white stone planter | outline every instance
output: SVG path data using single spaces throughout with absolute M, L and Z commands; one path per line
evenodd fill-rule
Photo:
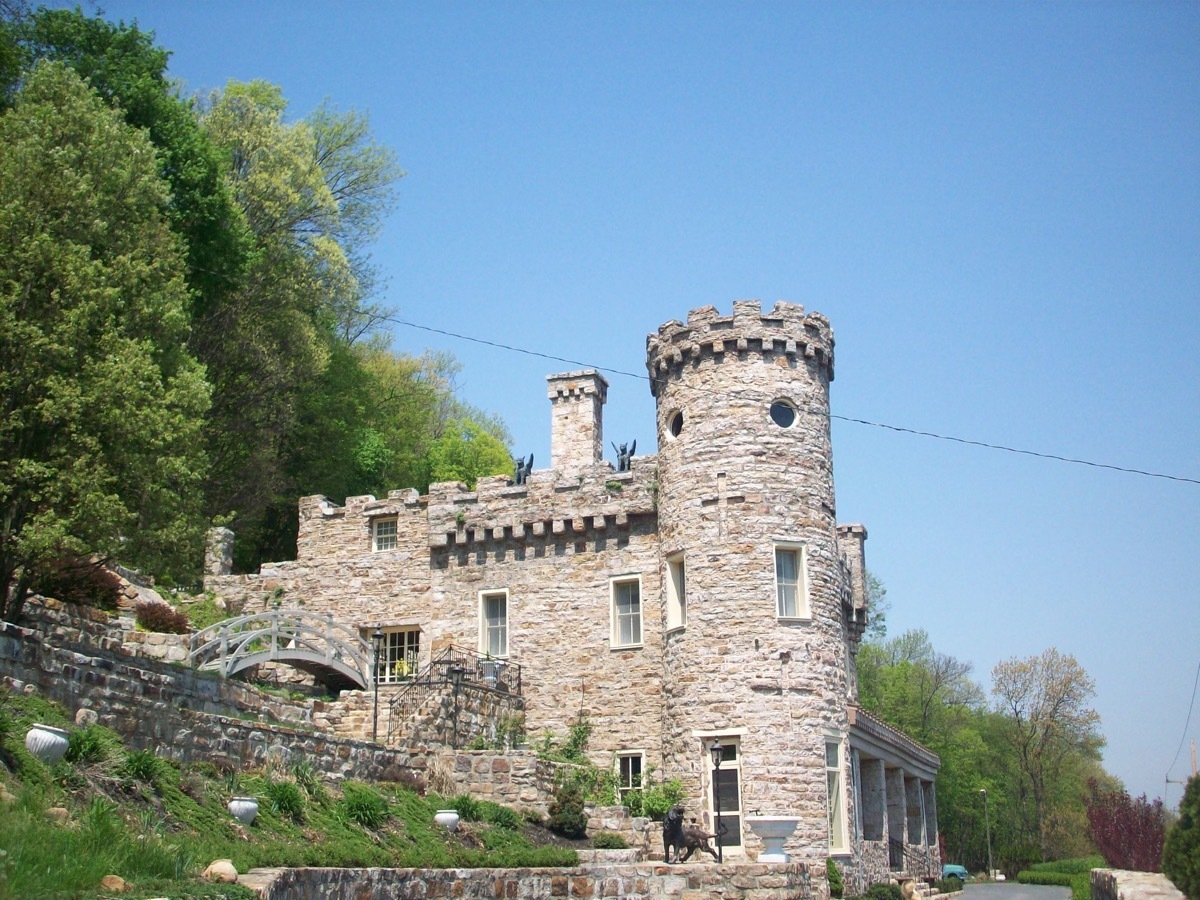
M 435 815 L 434 821 L 446 828 L 450 832 L 456 831 L 460 821 L 460 817 L 457 811 L 452 810 L 438 810 Z
M 53 765 L 62 759 L 68 748 L 68 732 L 60 728 L 35 723 L 28 731 L 25 740 L 25 747 L 33 755 L 47 765 Z
M 227 804 L 228 811 L 240 822 L 246 825 L 252 824 L 258 813 L 258 801 L 253 797 L 233 797 Z
M 753 833 L 763 841 L 765 848 L 756 860 L 761 863 L 788 863 L 790 859 L 783 849 L 785 843 L 792 834 L 800 821 L 800 817 L 782 816 L 749 816 L 744 820 Z

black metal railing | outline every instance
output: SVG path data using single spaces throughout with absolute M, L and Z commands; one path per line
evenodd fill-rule
M 392 746 L 399 742 L 401 734 L 407 731 L 411 719 L 434 693 L 440 694 L 446 690 L 491 691 L 519 699 L 522 695 L 522 673 L 520 665 L 452 645 L 437 652 L 429 662 L 410 677 L 389 701 L 389 719 L 387 745 Z
M 908 844 L 899 839 L 889 838 L 888 844 L 889 866 L 890 871 L 906 871 L 915 877 L 924 877 L 931 868 L 931 852 L 929 848 L 921 845 Z

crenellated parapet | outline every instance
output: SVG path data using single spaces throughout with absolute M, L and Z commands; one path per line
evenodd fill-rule
M 733 301 L 733 315 L 723 317 L 714 306 L 707 306 L 690 310 L 686 324 L 676 320 L 669 321 L 647 337 L 647 366 L 651 380 L 651 391 L 657 397 L 661 381 L 673 377 L 686 364 L 692 365 L 707 360 L 721 361 L 727 357 L 754 354 L 773 359 L 812 361 L 823 370 L 829 382 L 834 378 L 833 356 L 834 342 L 832 329 L 827 318 L 819 313 L 806 313 L 802 305 L 778 301 L 769 313 L 763 314 L 759 300 Z
M 433 547 L 462 546 L 505 541 L 527 542 L 566 535 L 580 536 L 603 531 L 628 529 L 631 517 L 655 515 L 657 490 L 655 457 L 636 457 L 629 472 L 618 473 L 603 462 L 566 479 L 558 478 L 555 470 L 535 471 L 524 485 L 514 485 L 505 477 L 480 478 L 475 492 L 455 482 L 430 486 L 428 516 L 429 545 Z

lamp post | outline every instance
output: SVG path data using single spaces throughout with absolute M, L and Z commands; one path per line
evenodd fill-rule
M 723 828 L 720 797 L 720 787 L 719 778 L 723 749 L 718 739 L 714 738 L 709 750 L 713 767 L 713 792 L 716 821 L 716 833 L 717 859 L 718 863 L 723 863 Z
M 379 686 L 380 672 L 379 661 L 385 634 L 378 626 L 372 635 L 373 651 L 373 674 L 374 694 L 372 739 L 373 743 L 377 741 L 378 720 Z
M 465 673 L 464 667 L 458 663 L 449 666 L 448 673 L 453 688 L 454 706 L 452 743 L 452 749 L 458 749 L 459 688 Z
M 983 797 L 985 809 L 985 824 L 987 840 L 988 870 L 988 879 L 991 880 L 993 876 L 993 867 L 992 852 L 990 834 L 990 819 L 988 799 L 986 788 L 979 791 Z

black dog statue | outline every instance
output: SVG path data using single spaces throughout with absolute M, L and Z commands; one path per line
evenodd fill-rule
M 668 863 L 672 863 L 672 854 L 676 862 L 680 861 L 680 855 L 684 845 L 683 807 L 679 805 L 672 808 L 668 811 L 663 821 L 664 860 Z

